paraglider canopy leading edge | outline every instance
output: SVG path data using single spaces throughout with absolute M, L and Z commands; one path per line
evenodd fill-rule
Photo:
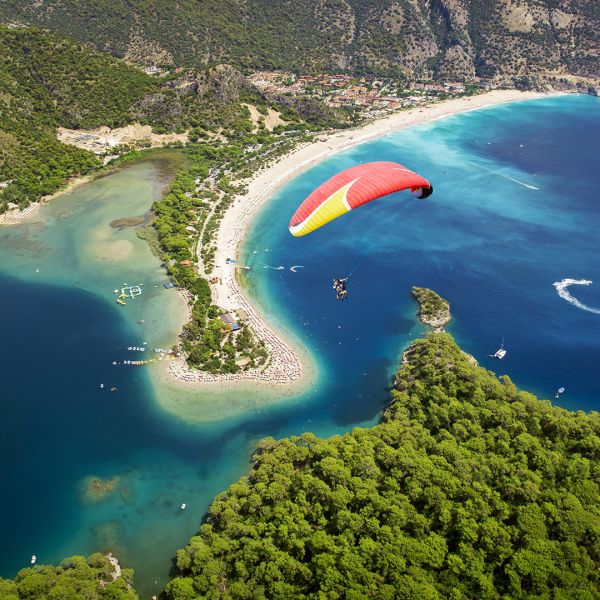
M 431 195 L 433 188 L 429 181 L 398 163 L 382 161 L 354 166 L 339 173 L 314 190 L 302 203 L 295 212 L 289 224 L 289 232 L 297 237 L 310 233 L 351 210 L 378 198 L 409 188 L 416 197 L 423 199 Z

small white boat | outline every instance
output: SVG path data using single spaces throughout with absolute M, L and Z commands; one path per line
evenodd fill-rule
M 500 360 L 504 358 L 506 354 L 506 350 L 503 348 L 501 348 L 496 351 L 496 353 L 492 356 Z
M 184 503 L 182 503 L 180 507 L 181 510 L 185 510 L 186 508 L 186 504 Z
M 32 564 L 32 565 L 36 563 L 37 559 L 36 555 L 32 555 L 30 563 Z
M 557 391 L 555 395 L 555 399 L 558 399 L 560 395 L 564 393 L 565 392 L 565 388 L 564 387 L 560 387 Z
M 492 355 L 489 355 L 493 358 L 495 358 L 499 360 L 503 359 L 506 355 L 507 351 L 504 347 L 504 338 L 503 338 L 499 349 Z

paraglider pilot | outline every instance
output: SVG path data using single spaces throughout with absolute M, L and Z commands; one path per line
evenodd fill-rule
M 346 287 L 346 282 L 348 281 L 348 277 L 341 279 L 333 279 L 333 288 L 336 292 L 336 300 L 346 300 L 348 293 Z

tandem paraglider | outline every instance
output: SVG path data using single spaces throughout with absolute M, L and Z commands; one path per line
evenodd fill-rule
M 383 161 L 377 161 L 358 165 L 347 169 L 337 174 L 315 189 L 300 205 L 292 217 L 289 226 L 290 233 L 296 237 L 304 236 L 320 228 L 337 218 L 352 210 L 377 199 L 399 191 L 408 190 L 419 199 L 425 199 L 433 193 L 433 186 L 427 179 L 398 163 Z M 339 301 L 348 298 L 347 283 L 356 268 L 356 263 L 348 277 L 334 279 L 333 288 Z
M 336 300 L 347 300 L 348 292 L 346 288 L 346 284 L 349 278 L 348 277 L 341 279 L 334 279 L 333 282 L 333 286 L 332 286 L 336 293 Z

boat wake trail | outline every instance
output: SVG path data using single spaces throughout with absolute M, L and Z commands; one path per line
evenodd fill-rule
M 265 269 L 282 270 L 286 269 L 284 268 L 286 267 L 279 265 L 281 266 L 274 267 L 270 265 L 264 265 L 263 263 L 262 267 Z
M 290 267 L 290 271 L 296 273 L 298 269 L 302 268 L 306 268 L 302 265 L 292 265 L 294 266 Z
M 477 165 L 478 169 L 487 173 L 493 176 L 498 176 L 518 184 L 532 190 L 539 190 L 540 188 L 532 184 L 530 184 L 515 178 L 496 171 L 493 171 L 481 166 Z
M 521 181 L 512 177 L 498 173 L 497 174 L 504 178 L 514 182 L 525 187 L 529 189 L 535 190 L 539 190 L 539 188 L 535 186 Z
M 596 314 L 600 314 L 600 308 L 596 308 L 588 306 L 581 302 L 570 293 L 568 287 L 575 285 L 590 285 L 594 282 L 585 279 L 579 280 L 569 278 L 565 278 L 559 282 L 552 283 L 556 289 L 559 296 L 580 309 L 589 312 Z

